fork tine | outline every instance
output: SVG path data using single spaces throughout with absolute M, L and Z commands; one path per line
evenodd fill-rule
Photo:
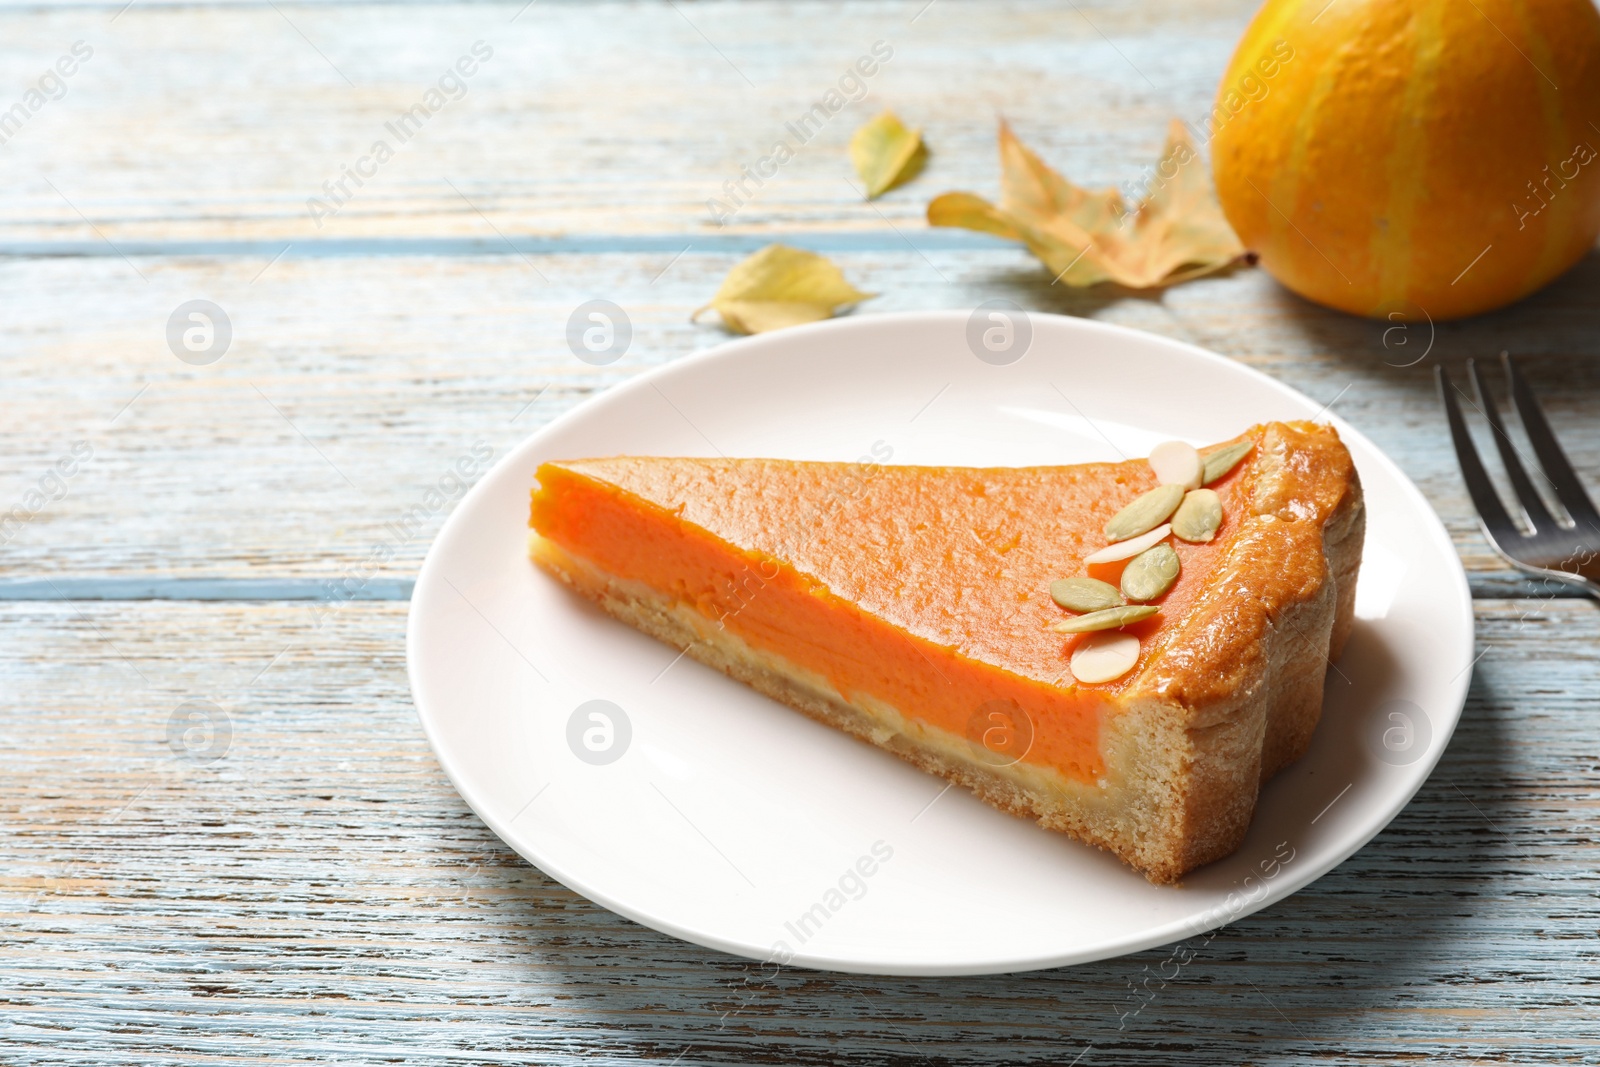
M 1600 533 L 1600 517 L 1552 431 L 1537 399 L 1511 356 L 1503 351 L 1501 358 L 1509 380 L 1512 397 L 1524 428 L 1559 501 L 1576 521 L 1589 525 L 1596 533 Z
M 1442 365 L 1435 365 L 1436 378 L 1458 460 L 1469 494 L 1492 540 L 1497 541 L 1518 537 L 1520 534 L 1503 505 L 1484 467 L 1468 432 L 1454 394 L 1454 384 Z
M 1557 524 L 1533 485 L 1512 441 L 1507 434 L 1499 413 L 1474 360 L 1468 359 L 1467 367 L 1484 413 L 1492 429 L 1494 441 L 1516 496 L 1529 523 L 1537 533 L 1547 533 L 1556 530 Z

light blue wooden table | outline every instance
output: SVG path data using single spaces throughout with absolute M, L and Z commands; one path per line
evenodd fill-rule
M 995 192 L 995 114 L 1079 181 L 1129 183 L 1158 150 L 1169 116 L 1202 117 L 1250 1 L 1112 3 L 344 3 L 96 2 L 0 5 L 0 111 L 23 104 L 0 149 L 0 722 L 0 1063 L 1115 1063 L 1600 1063 L 1599 608 L 1528 585 L 1493 558 L 1475 528 L 1431 389 L 1433 365 L 1519 352 L 1581 470 L 1600 476 L 1600 255 L 1523 304 L 1480 320 L 1400 333 L 1308 305 L 1249 269 L 1148 296 L 1063 290 L 1019 249 L 922 224 L 926 199 L 949 188 Z M 989 298 L 1135 326 L 1212 348 L 1327 402 L 1397 459 L 1446 520 L 1473 582 L 1481 652 L 1462 724 L 1430 784 L 1374 843 L 1304 892 L 1217 934 L 1176 977 L 1159 977 L 1171 948 L 1057 972 L 974 979 L 874 979 L 760 970 L 621 921 L 527 867 L 471 816 L 431 757 L 409 702 L 401 642 L 411 576 L 458 491 L 429 496 L 459 457 L 512 444 L 599 389 L 723 339 L 687 319 L 741 254 L 777 239 L 827 252 L 877 298 L 859 312 L 972 306 Z M 886 103 L 928 134 L 934 160 L 918 182 L 865 206 L 845 179 L 848 133 Z M 718 227 L 706 207 L 878 41 L 893 51 L 853 101 Z M 634 328 L 625 358 L 600 368 L 574 358 L 565 337 L 572 309 L 597 297 L 622 305 Z M 168 320 L 196 299 L 222 308 L 232 333 L 215 362 L 176 357 Z

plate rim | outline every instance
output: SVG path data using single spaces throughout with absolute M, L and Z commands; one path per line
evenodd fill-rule
M 915 324 L 965 323 L 977 308 L 890 312 L 845 316 L 756 335 L 730 338 L 639 372 L 610 385 L 525 436 L 476 481 L 451 510 L 431 541 L 417 573 L 407 616 L 405 644 L 407 678 L 413 706 L 437 763 L 468 808 L 518 856 L 563 886 L 622 917 L 669 936 L 747 960 L 763 960 L 763 955 L 745 944 L 648 915 L 553 864 L 535 858 L 514 839 L 519 836 L 488 811 L 490 805 L 441 753 L 440 737 L 423 706 L 418 675 L 419 590 L 436 582 L 443 544 L 452 539 L 479 498 L 488 495 L 491 475 L 548 436 L 586 419 L 618 397 L 684 371 L 742 357 L 766 347 L 863 328 Z M 1101 944 L 1088 951 L 1042 953 L 1025 958 L 966 962 L 952 965 L 866 963 L 855 959 L 794 952 L 781 966 L 826 972 L 892 976 L 968 976 L 1017 973 L 1105 961 L 1194 936 L 1234 923 L 1284 900 L 1343 864 L 1386 829 L 1433 775 L 1458 726 L 1474 672 L 1471 655 L 1476 642 L 1476 620 L 1465 567 L 1440 516 L 1405 471 L 1371 439 L 1324 406 L 1314 419 L 1326 415 L 1342 435 L 1360 442 L 1386 469 L 1410 504 L 1426 518 L 1428 534 L 1447 550 L 1454 607 L 1464 621 L 1467 668 L 1449 682 L 1448 721 L 1442 725 L 1413 785 L 1390 791 L 1381 813 L 1327 860 L 1279 877 L 1261 898 L 1229 911 L 1224 921 L 1197 927 L 1192 917 L 1180 917 Z M 1194 344 L 1138 328 L 1053 312 L 1024 310 L 1029 319 L 1056 320 L 1071 329 L 1158 344 L 1259 381 L 1294 403 L 1315 404 L 1312 398 L 1264 372 Z

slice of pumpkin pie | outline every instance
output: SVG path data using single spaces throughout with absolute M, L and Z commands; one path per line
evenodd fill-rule
M 1330 426 L 1300 422 L 1266 424 L 1204 452 L 1175 441 L 1157 448 L 1148 460 L 1029 468 L 965 468 L 743 459 L 614 457 L 544 463 L 532 495 L 532 558 L 612 615 L 776 699 L 967 787 L 990 804 L 1116 854 L 1155 882 L 1169 882 L 1234 850 L 1245 836 L 1261 782 L 1305 752 L 1320 714 L 1325 673 L 1349 634 L 1365 523 L 1360 485 L 1348 451 Z

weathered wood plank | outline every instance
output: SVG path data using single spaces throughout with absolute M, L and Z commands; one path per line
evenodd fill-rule
M 739 229 L 868 228 L 916 221 L 930 195 L 948 188 L 995 188 L 994 126 L 997 110 L 1083 181 L 1130 184 L 1156 158 L 1170 116 L 1199 120 L 1209 111 L 1218 76 L 1254 4 L 1249 0 L 1141 5 L 903 0 L 846 4 L 636 3 L 568 4 L 500 4 L 133 6 L 114 20 L 105 8 L 0 11 L 0 82 L 22 92 L 79 39 L 94 52 L 0 152 L 0 241 L 316 235 L 685 232 L 716 228 L 707 201 L 742 179 L 751 201 L 731 219 Z M 845 147 L 852 129 L 887 104 L 927 130 L 936 157 L 925 179 L 869 207 L 850 186 Z M 400 138 L 388 128 L 480 41 L 492 54 Z M 866 93 L 799 136 L 787 130 L 844 78 L 847 97 Z M 356 167 L 369 172 L 333 216 L 314 219 L 307 202 L 341 195 L 322 188 Z M 757 187 L 740 173 L 768 156 L 782 139 L 795 154 Z M 892 54 L 855 88 L 853 66 L 879 42 Z M 372 149 L 380 140 L 394 153 L 380 166 Z
M 148 283 L 118 258 L 0 261 L 0 290 L 8 294 L 8 341 L 0 357 L 5 386 L 0 434 L 0 515 L 24 512 L 0 533 L 0 578 L 333 579 L 395 536 L 392 528 L 478 439 L 501 456 L 527 433 L 612 382 L 724 339 L 719 327 L 687 321 L 738 255 L 687 253 L 549 256 L 155 259 L 141 261 Z M 1180 286 L 1156 298 L 1065 291 L 1019 250 L 835 253 L 851 278 L 882 295 L 857 313 L 967 306 L 1002 295 L 1029 307 L 1130 325 L 1209 347 L 1326 401 L 1394 457 L 1441 512 L 1482 592 L 1498 595 L 1527 588 L 1486 549 L 1462 486 L 1432 384 L 1433 366 L 1467 356 L 1492 357 L 1504 348 L 1529 356 L 1528 369 L 1579 469 L 1600 473 L 1600 441 L 1589 414 L 1600 401 L 1599 255 L 1551 289 L 1500 314 L 1438 328 L 1426 359 L 1405 368 L 1429 343 L 1426 325 L 1386 337 L 1392 326 L 1313 308 L 1252 269 Z M 594 368 L 567 348 L 565 324 L 577 305 L 598 295 L 619 303 L 634 322 L 633 346 L 617 364 Z M 178 304 L 196 297 L 216 301 L 233 322 L 232 347 L 212 366 L 192 366 L 175 357 L 166 340 L 166 322 Z M 378 579 L 408 579 L 448 508 L 424 516 Z M 81 440 L 94 452 L 60 492 L 49 472 Z
M 409 1063 L 632 1061 L 695 1063 L 1066 1063 L 1092 1043 L 1082 1063 L 1398 1062 L 1575 1063 L 1600 1057 L 1600 1001 L 1594 989 L 1600 853 L 1593 836 L 1597 744 L 1592 712 L 1600 669 L 1600 611 L 1587 601 L 1477 603 L 1482 651 L 1464 720 L 1435 776 L 1388 830 L 1343 866 L 1291 899 L 1222 931 L 1179 969 L 1167 948 L 1090 966 L 1017 976 L 942 980 L 851 978 L 804 972 L 769 973 L 642 929 L 582 900 L 511 855 L 464 807 L 431 757 L 409 704 L 402 665 L 403 604 L 350 604 L 318 629 L 306 604 L 0 604 L 0 746 L 7 772 L 0 780 L 0 1055 L 20 1063 L 403 1059 Z M 167 734 L 175 707 L 192 698 L 216 702 L 232 735 L 211 763 L 176 757 Z M 1132 989 L 1149 979 L 1150 1000 L 1133 1016 Z
M 1154 154 L 1169 116 L 1197 119 L 1253 2 L 0 6 L 0 81 L 19 94 L 83 39 L 95 52 L 0 151 L 0 513 L 58 492 L 49 469 L 85 440 L 63 492 L 0 532 L 0 594 L 301 596 L 393 539 L 385 525 L 405 514 L 479 438 L 503 455 L 521 436 L 605 386 L 721 339 L 685 321 L 738 256 L 730 234 L 816 241 L 883 296 L 863 312 L 971 305 L 1005 295 L 1025 306 L 1121 322 L 1211 347 L 1335 405 L 1399 461 L 1444 516 L 1481 594 L 1533 592 L 1504 570 L 1481 542 L 1432 397 L 1431 365 L 1521 352 L 1575 460 L 1600 472 L 1600 259 L 1509 312 L 1428 333 L 1356 321 L 1288 297 L 1254 270 L 1185 286 L 1157 298 L 1065 292 L 1022 254 L 927 233 L 920 210 L 932 193 L 959 187 L 993 192 L 997 111 L 1078 180 L 1129 184 Z M 1291 900 L 1220 933 L 1168 982 L 1170 950 L 1030 976 L 957 980 L 772 976 L 617 919 L 541 876 L 501 846 L 459 801 L 428 752 L 405 694 L 402 603 L 0 603 L 0 1059 L 22 1062 L 1189 1062 L 1600 1061 L 1593 722 L 1600 612 L 1586 601 L 1479 600 L 1482 660 L 1445 763 L 1414 803 L 1369 848 Z M 871 80 L 723 228 L 706 205 L 878 39 L 896 51 Z M 925 128 L 936 152 L 914 185 L 863 206 L 847 183 L 843 147 L 853 126 L 884 104 Z M 319 228 L 306 205 L 480 38 L 496 52 Z M 225 307 L 237 330 L 221 362 L 182 364 L 169 352 L 164 326 L 181 301 L 206 297 Z M 595 369 L 566 349 L 572 309 L 595 295 L 615 300 L 634 318 L 634 349 Z M 231 736 L 213 763 L 178 757 L 168 725 L 180 704 L 205 698 L 222 707 Z M 371 595 L 400 596 L 444 510 L 410 531 Z M 450 259 L 306 239 L 447 238 Z M 533 234 L 525 255 L 481 255 Z

